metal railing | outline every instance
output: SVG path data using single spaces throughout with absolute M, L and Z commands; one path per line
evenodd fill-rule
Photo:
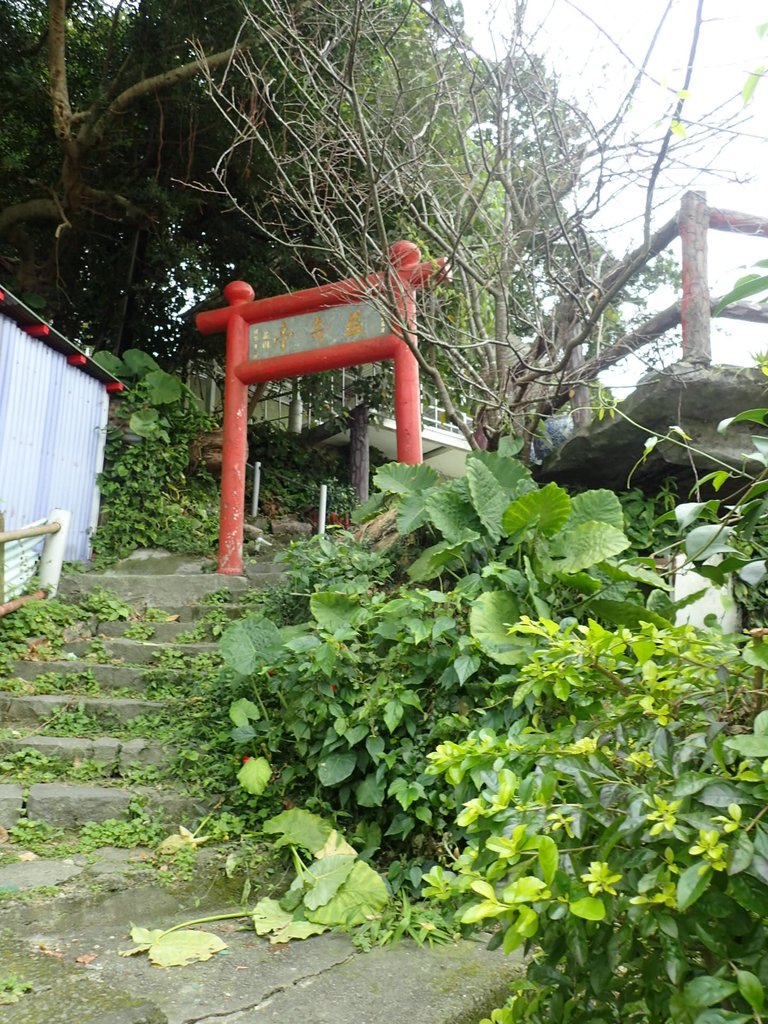
M 47 518 L 18 529 L 4 530 L 4 517 L 0 513 L 0 616 L 7 614 L 31 600 L 55 595 L 59 584 L 71 514 L 68 510 L 54 509 Z M 40 588 L 29 594 L 24 594 L 36 574 Z M 38 551 L 40 538 L 44 538 L 42 551 Z

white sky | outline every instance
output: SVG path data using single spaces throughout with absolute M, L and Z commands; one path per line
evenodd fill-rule
M 768 35 L 761 41 L 756 28 L 768 21 L 767 0 L 706 0 L 694 74 L 681 121 L 696 120 L 722 104 L 744 116 L 737 133 L 721 135 L 717 144 L 711 143 L 684 175 L 661 181 L 654 208 L 653 226 L 659 226 L 676 213 L 682 193 L 690 189 L 706 192 L 709 205 L 768 216 L 768 77 L 759 85 L 749 106 L 745 110 L 740 94 L 749 73 L 768 62 Z M 536 47 L 561 80 L 561 91 L 590 112 L 597 123 L 611 115 L 634 74 L 631 63 L 640 64 L 667 0 L 528 0 L 527 27 L 536 34 Z M 664 26 L 646 77 L 630 116 L 637 130 L 668 122 L 684 79 L 697 0 L 675 0 Z M 768 241 L 713 231 L 709 232 L 709 275 L 712 294 L 724 294 L 755 260 L 768 257 Z M 750 364 L 750 353 L 768 349 L 768 332 L 762 326 L 722 321 L 713 324 L 713 361 Z M 508 6 L 501 0 L 464 0 L 467 29 L 479 50 L 490 55 L 504 37 Z M 603 378 L 612 388 L 626 387 L 643 367 L 635 360 L 633 369 L 617 368 Z M 618 255 L 639 241 L 639 235 L 625 227 L 613 234 L 611 249 Z M 621 201 L 626 207 L 618 219 L 624 219 L 643 205 L 640 190 Z M 672 297 L 666 293 L 648 311 L 649 315 L 671 303 Z

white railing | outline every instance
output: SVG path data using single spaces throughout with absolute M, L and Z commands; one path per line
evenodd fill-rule
M 35 597 L 54 596 L 57 592 L 64 556 L 71 515 L 67 510 L 55 509 L 44 519 L 23 528 L 3 531 L 3 518 L 0 514 L 0 616 L 6 613 Z M 25 593 L 36 574 L 41 588 L 31 595 Z M 40 552 L 40 538 L 45 538 Z

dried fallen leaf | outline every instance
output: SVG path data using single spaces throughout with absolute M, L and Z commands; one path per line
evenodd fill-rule
M 41 943 L 37 946 L 42 954 L 59 959 L 63 959 L 64 954 L 60 949 L 48 947 L 43 943 Z
M 7 843 L 9 842 L 9 834 L 7 830 L 2 826 L 0 826 L 0 844 Z
M 93 962 L 98 956 L 98 954 L 94 952 L 85 954 L 75 958 L 75 962 L 83 964 L 89 964 Z

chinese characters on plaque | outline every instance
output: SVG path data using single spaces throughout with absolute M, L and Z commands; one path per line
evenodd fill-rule
M 343 305 L 316 312 L 263 323 L 251 324 L 249 332 L 249 360 L 253 361 L 346 344 L 390 333 L 381 312 L 368 303 Z

